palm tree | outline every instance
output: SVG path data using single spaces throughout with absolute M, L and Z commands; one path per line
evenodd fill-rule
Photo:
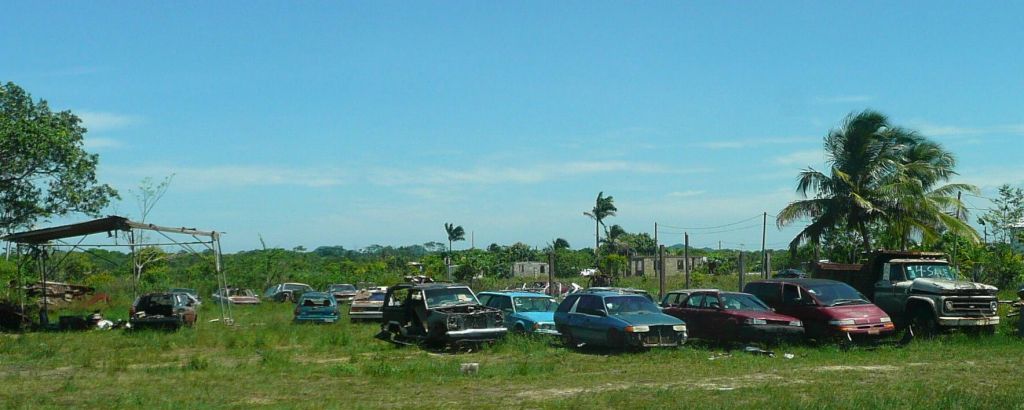
M 605 225 L 604 224 L 603 220 L 608 217 L 615 216 L 617 209 L 614 205 L 613 196 L 603 197 L 603 191 L 598 194 L 596 199 L 594 208 L 591 211 L 582 213 L 595 221 L 595 258 L 597 258 L 599 254 L 600 238 L 600 227 Z
M 913 131 L 891 126 L 886 116 L 874 111 L 866 110 L 848 116 L 840 128 L 829 132 L 824 142 L 827 161 L 831 169 L 829 176 L 810 167 L 800 173 L 797 190 L 805 199 L 791 202 L 777 215 L 777 225 L 781 227 L 803 218 L 811 218 L 811 223 L 800 232 L 789 245 L 794 249 L 802 242 L 818 243 L 825 231 L 837 229 L 852 229 L 859 233 L 862 249 L 870 251 L 872 243 L 872 226 L 884 225 L 905 241 L 913 233 L 930 235 L 941 230 L 960 232 L 974 231 L 961 218 L 963 205 L 950 194 L 960 190 L 972 191 L 977 188 L 961 184 L 937 185 L 954 175 L 955 161 L 950 153 Z M 957 209 L 957 216 L 950 216 L 945 212 Z
M 625 244 L 620 239 L 628 233 L 618 224 L 615 224 L 605 229 L 605 239 L 601 241 L 613 252 L 618 252 L 626 249 L 629 246 Z
M 449 256 L 448 258 L 447 269 L 448 280 L 452 279 L 451 278 L 451 268 L 450 270 L 452 251 L 452 243 L 455 241 L 461 241 L 465 239 L 464 236 L 465 231 L 462 226 L 457 226 L 451 223 L 445 223 L 444 226 L 448 237 L 449 245 L 448 252 Z
M 566 239 L 561 238 L 557 238 L 552 242 L 551 247 L 551 249 L 554 250 L 568 249 L 570 248 L 570 244 L 569 243 Z

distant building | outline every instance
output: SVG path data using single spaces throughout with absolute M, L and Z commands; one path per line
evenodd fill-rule
M 541 262 L 514 262 L 512 265 L 512 276 L 517 277 L 532 277 L 547 276 L 549 272 L 549 267 L 547 263 Z
M 1010 237 L 1011 245 L 1015 250 L 1024 252 L 1024 243 L 1022 243 L 1021 237 L 1024 236 L 1024 218 L 1016 223 L 1009 226 L 1011 234 Z
M 635 255 L 630 257 L 629 268 L 626 276 L 657 276 L 657 266 L 658 256 L 653 256 Z M 665 255 L 666 276 L 681 275 L 685 273 L 686 257 L 678 255 Z M 689 262 L 691 273 L 695 267 L 705 265 L 709 259 L 704 256 L 689 256 Z

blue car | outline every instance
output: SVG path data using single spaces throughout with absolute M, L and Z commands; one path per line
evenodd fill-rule
M 335 323 L 341 318 L 337 301 L 330 293 L 318 292 L 305 292 L 298 299 L 294 311 L 294 321 L 297 323 L 304 323 L 308 322 L 319 323 Z
M 612 291 L 584 291 L 568 295 L 558 307 L 554 315 L 554 321 L 564 343 L 570 347 L 577 347 L 582 344 L 621 348 L 672 347 L 683 345 L 688 337 L 686 323 L 677 318 L 664 314 L 656 304 L 644 296 L 628 292 Z
M 501 291 L 497 292 L 481 292 L 477 296 L 481 304 L 501 310 L 504 316 L 504 322 L 509 331 L 557 336 L 561 334 L 556 330 L 554 320 L 554 312 L 558 305 L 557 301 L 553 298 L 543 294 L 531 292 Z

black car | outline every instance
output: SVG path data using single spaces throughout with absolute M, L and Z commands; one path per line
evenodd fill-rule
M 197 319 L 197 314 L 194 301 L 184 293 L 176 293 L 167 292 L 163 293 L 150 293 L 139 296 L 132 305 L 129 312 L 129 324 L 132 329 L 154 328 L 174 330 L 184 326 L 192 327 Z
M 265 291 L 263 299 L 278 302 L 293 302 L 297 301 L 298 297 L 307 292 L 316 292 L 310 285 L 299 283 L 284 283 L 272 286 Z
M 446 283 L 408 283 L 389 287 L 385 296 L 382 310 L 383 322 L 377 338 L 399 344 L 424 343 L 435 345 L 460 345 L 469 343 L 492 342 L 504 337 L 507 331 L 501 310 L 481 305 L 472 290 L 466 285 Z
M 797 269 L 790 268 L 781 270 L 772 277 L 774 279 L 799 279 L 808 278 L 808 275 L 804 272 Z

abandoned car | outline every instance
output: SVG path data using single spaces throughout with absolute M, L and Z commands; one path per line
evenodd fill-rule
M 132 329 L 140 329 L 149 328 L 175 330 L 183 326 L 193 326 L 197 319 L 195 304 L 185 293 L 166 293 L 150 293 L 139 296 L 130 307 L 129 314 L 129 324 Z
M 677 318 L 662 313 L 658 306 L 646 297 L 633 293 L 621 291 L 592 291 L 592 290 L 568 295 L 557 308 L 554 317 L 556 328 L 561 334 L 563 342 L 569 347 L 577 347 L 581 344 L 606 346 L 616 348 L 673 347 L 682 345 L 687 339 L 687 326 L 685 322 Z
M 426 283 L 422 284 L 406 283 L 388 288 L 383 305 L 383 322 L 377 338 L 399 344 L 421 342 L 434 345 L 460 345 L 469 343 L 492 342 L 504 337 L 507 331 L 501 310 L 481 305 L 472 290 L 465 285 L 445 283 Z
M 688 323 L 689 337 L 720 342 L 798 342 L 803 338 L 804 330 L 802 322 L 798 319 L 773 312 L 769 307 L 752 295 L 738 292 L 723 292 L 716 290 L 702 290 L 691 293 L 681 304 L 663 309 L 665 313 L 681 319 Z
M 660 306 L 663 311 L 667 308 L 679 306 L 683 303 L 690 294 L 696 292 L 713 290 L 715 289 L 683 289 L 681 290 L 675 290 L 667 292 L 661 301 Z
M 243 305 L 247 305 L 260 304 L 259 296 L 255 294 L 252 290 L 248 289 L 233 287 L 229 287 L 225 289 L 221 288 L 212 294 L 212 299 L 217 303 L 222 303 L 220 302 Z
M 331 293 L 339 303 L 346 303 L 351 302 L 359 290 L 354 285 L 348 284 L 333 284 L 328 286 L 326 293 Z
M 193 288 L 172 288 L 167 292 L 174 293 L 184 293 L 188 295 L 193 301 L 196 305 L 200 305 L 202 303 L 202 299 L 199 296 L 198 292 Z
M 554 323 L 554 312 L 558 305 L 557 301 L 553 298 L 544 294 L 529 292 L 502 291 L 500 292 L 481 292 L 478 297 L 481 304 L 501 310 L 504 315 L 504 321 L 507 328 L 513 332 L 542 334 L 559 336 Z
M 294 310 L 294 315 L 293 319 L 295 323 L 333 323 L 338 321 L 340 317 L 340 312 L 337 302 L 331 294 L 322 292 L 308 292 L 299 296 Z
M 748 283 L 743 291 L 752 294 L 780 313 L 800 319 L 804 324 L 807 337 L 818 340 L 831 339 L 877 339 L 895 334 L 895 327 L 889 315 L 877 306 L 868 301 L 866 297 L 846 283 L 823 279 L 771 279 Z
M 311 286 L 300 283 L 284 283 L 272 286 L 265 291 L 263 299 L 278 302 L 293 302 L 302 294 L 315 291 Z
M 350 321 L 354 322 L 360 320 L 382 320 L 382 309 L 387 289 L 386 287 L 372 287 L 360 290 L 352 300 L 349 310 Z
M 633 288 L 613 287 L 589 287 L 578 292 L 588 293 L 605 292 L 612 292 L 632 294 L 639 295 L 644 297 L 653 303 L 655 301 L 653 296 L 648 292 L 646 290 Z

